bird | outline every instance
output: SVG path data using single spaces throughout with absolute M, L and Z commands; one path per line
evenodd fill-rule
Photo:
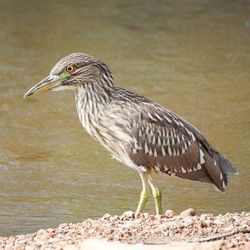
M 162 214 L 162 193 L 153 180 L 153 175 L 159 173 L 176 176 L 185 179 L 213 184 L 218 190 L 225 191 L 231 173 L 238 173 L 236 167 L 221 153 L 216 150 L 201 133 L 197 128 L 175 113 L 163 107 L 153 100 L 120 87 L 116 86 L 115 81 L 110 69 L 103 61 L 85 53 L 78 52 L 67 55 L 57 62 L 47 77 L 30 88 L 23 97 L 26 97 L 38 92 L 50 91 L 71 90 L 75 91 L 75 103 L 79 119 L 83 127 L 93 138 L 101 143 L 111 154 L 114 158 L 138 172 L 142 182 L 142 190 L 140 194 L 136 213 L 143 212 L 151 191 L 154 201 L 156 214 Z

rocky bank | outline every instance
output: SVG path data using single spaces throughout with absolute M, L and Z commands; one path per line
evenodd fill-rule
M 223 249 L 250 249 L 250 212 L 232 213 L 228 213 L 223 215 L 203 214 L 198 217 L 193 209 L 184 210 L 180 215 L 175 215 L 173 211 L 166 211 L 166 215 L 154 215 L 146 213 L 136 214 L 130 211 L 126 212 L 121 215 L 114 215 L 106 214 L 102 217 L 98 219 L 88 219 L 80 223 L 75 224 L 69 223 L 64 223 L 55 228 L 41 229 L 35 233 L 5 237 L 0 237 L 0 249 L 30 250 L 33 249 L 58 249 L 72 250 L 81 249 L 92 250 L 96 249 L 100 250 L 105 249 L 131 249 L 154 250 L 183 249 L 187 250 L 196 249 Z

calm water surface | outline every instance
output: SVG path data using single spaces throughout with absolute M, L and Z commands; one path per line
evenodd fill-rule
M 223 213 L 229 211 L 249 210 L 250 206 L 249 166 L 250 160 L 250 7 L 250 1 L 208 1 L 56 1 L 2 0 L 0 11 L 1 28 L 0 33 L 0 226 L 0 235 L 32 232 L 40 228 L 54 227 L 63 222 L 78 222 L 88 217 L 98 217 L 105 213 L 120 214 L 126 210 L 135 210 L 141 186 L 138 174 L 112 159 L 106 151 L 82 130 L 75 109 L 73 92 L 47 93 L 26 99 L 22 97 L 29 87 L 47 75 L 53 65 L 63 56 L 71 52 L 82 51 L 100 58 L 108 64 L 113 72 L 118 85 L 148 96 L 184 117 L 200 129 L 214 146 L 228 156 L 239 167 L 240 175 L 233 177 L 226 193 L 217 192 L 209 185 L 187 181 L 173 177 L 163 176 L 155 177 L 163 192 L 163 209 L 172 209 L 177 212 L 192 206 L 200 213 Z M 155 211 L 152 199 L 147 206 L 147 211 Z

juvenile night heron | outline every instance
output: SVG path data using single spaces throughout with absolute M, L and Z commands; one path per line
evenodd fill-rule
M 117 160 L 138 171 L 142 181 L 142 189 L 138 206 L 137 212 L 142 211 L 149 197 L 148 185 L 151 188 L 155 203 L 156 213 L 162 214 L 161 199 L 161 193 L 152 180 L 152 173 L 159 172 L 177 176 L 182 178 L 215 184 L 214 185 L 223 192 L 229 181 L 229 173 L 237 173 L 236 168 L 225 156 L 212 147 L 201 133 L 192 125 L 176 114 L 164 108 L 157 103 L 146 98 L 114 85 L 114 79 L 107 65 L 92 56 L 82 53 L 73 53 L 61 59 L 53 68 L 47 77 L 32 87 L 25 95 L 26 97 L 38 92 L 49 90 L 54 91 L 58 90 L 71 89 L 75 90 L 75 102 L 81 124 L 89 134 L 103 145 Z

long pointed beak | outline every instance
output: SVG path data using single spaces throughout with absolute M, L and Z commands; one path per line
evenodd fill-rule
M 55 75 L 50 75 L 48 76 L 38 83 L 36 84 L 25 93 L 24 98 L 38 92 L 44 92 L 48 90 L 52 89 L 60 85 L 61 84 L 61 80 L 59 76 Z

